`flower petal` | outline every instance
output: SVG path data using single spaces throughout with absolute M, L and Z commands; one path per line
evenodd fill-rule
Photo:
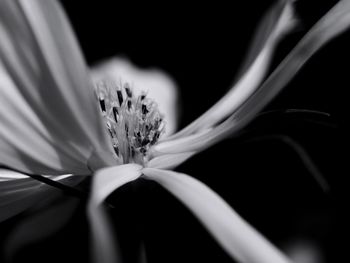
M 109 195 L 123 185 L 138 178 L 141 174 L 142 166 L 135 164 L 127 164 L 125 165 L 116 166 L 100 169 L 94 175 L 92 185 L 92 192 L 88 207 L 88 213 L 93 239 L 93 255 L 95 260 L 94 262 L 108 263 L 121 262 L 119 258 L 119 254 L 117 251 L 118 247 L 116 241 L 111 234 L 110 225 L 107 215 L 102 204 Z
M 1 149 L 0 162 L 18 169 L 28 172 L 43 174 L 60 174 L 69 172 L 82 173 L 90 173 L 85 164 L 94 148 L 109 148 L 108 138 L 100 117 L 97 105 L 94 100 L 92 84 L 76 41 L 64 14 L 57 3 L 53 0 L 43 1 L 3 0 L 0 4 L 0 94 L 1 101 L 0 108 L 0 145 Z
M 147 167 L 151 168 L 166 169 L 173 169 L 184 162 L 195 154 L 195 152 L 183 152 L 185 153 L 173 154 L 166 154 L 153 158 L 147 163 Z
M 26 211 L 25 217 L 16 223 L 16 227 L 10 232 L 5 241 L 6 245 L 4 251 L 6 262 L 13 262 L 13 259 L 19 252 L 25 246 L 42 241 L 60 231 L 63 226 L 66 225 L 71 218 L 78 205 L 80 200 L 76 198 L 72 198 L 68 196 L 64 196 L 61 192 L 54 192 L 50 191 L 50 195 L 46 195 L 44 199 L 38 200 L 40 203 L 40 208 L 34 207 L 36 208 Z M 64 245 L 60 248 L 64 249 Z
M 257 113 L 265 107 L 286 85 L 297 73 L 312 55 L 324 45 L 350 27 L 350 1 L 341 1 L 334 7 L 323 17 L 319 21 L 305 36 L 254 94 L 230 117 L 216 128 L 178 139 L 161 142 L 153 148 L 153 156 L 165 154 L 172 154 L 193 151 L 201 151 L 220 141 L 230 135 L 237 133 L 255 117 Z
M 285 248 L 286 253 L 288 254 L 291 259 L 293 259 L 293 262 L 304 263 L 320 263 L 325 262 L 324 258 L 325 258 L 324 254 L 325 252 L 315 241 L 302 238 L 294 238 L 294 240 L 290 240 Z
M 151 150 L 152 150 L 151 154 L 153 158 L 169 154 L 176 154 L 190 152 L 196 152 L 204 148 L 210 147 L 206 145 L 211 145 L 220 140 L 220 136 L 224 136 L 222 132 L 223 128 L 223 124 L 218 127 L 214 129 L 210 129 L 183 137 L 176 139 L 163 141 L 155 145 Z M 230 132 L 229 128 L 226 132 Z
M 243 68 L 247 68 L 245 72 L 235 85 L 231 88 L 229 92 L 205 113 L 182 130 L 167 139 L 173 139 L 185 136 L 198 131 L 211 127 L 226 118 L 240 107 L 250 95 L 254 93 L 264 78 L 268 70 L 268 67 L 271 61 L 274 49 L 283 36 L 294 28 L 296 21 L 291 1 L 279 1 L 266 15 L 262 23 L 261 32 L 257 34 L 257 39 L 252 46 L 253 49 L 250 53 Z M 255 43 L 255 42 L 265 40 L 261 43 Z M 252 55 L 257 55 L 253 60 Z M 274 27 L 270 27 L 272 23 Z M 265 32 L 270 30 L 270 32 Z
M 137 94 L 143 91 L 147 92 L 148 97 L 153 99 L 157 102 L 160 112 L 165 115 L 166 127 L 166 134 L 168 135 L 173 133 L 177 127 L 177 117 L 178 119 L 177 110 L 178 96 L 177 92 L 178 90 L 174 81 L 166 73 L 156 69 L 142 69 L 138 68 L 126 59 L 118 58 L 116 57 L 98 65 L 91 70 L 93 78 L 97 81 L 105 78 L 110 79 L 118 83 L 121 81 L 131 83 Z
M 127 164 L 123 165 L 104 168 L 97 171 L 93 176 L 92 191 L 90 199 L 90 205 L 97 206 L 102 204 L 108 196 L 121 186 L 129 182 L 138 178 L 141 174 L 142 165 L 134 164 Z
M 261 263 L 286 263 L 291 261 L 281 252 L 245 221 L 219 196 L 208 187 L 194 178 L 184 174 L 168 171 L 149 168 L 144 168 L 143 172 L 146 177 L 159 183 L 181 201 L 202 223 L 229 255 L 240 262 Z
M 37 191 L 40 188 L 41 184 L 36 182 L 35 183 L 31 182 L 34 180 L 19 179 L 17 180 L 18 186 L 12 183 L 13 188 L 17 188 L 22 190 L 16 190 L 1 192 L 0 197 L 0 222 L 12 217 L 22 212 L 34 204 L 38 201 L 38 195 L 36 195 Z M 5 182 L 0 182 L 0 188 L 5 188 L 6 184 Z
M 46 186 L 41 182 L 35 180 L 25 175 L 5 169 L 0 169 L 0 222 L 5 220 L 22 212 L 32 206 L 42 198 L 51 188 L 50 186 Z M 68 175 L 64 175 L 60 176 L 53 176 L 49 177 L 53 180 L 58 181 L 68 185 L 73 186 L 77 184 L 81 181 L 83 177 Z
M 316 23 L 297 45 L 280 64 L 263 84 L 256 93 L 252 95 L 236 114 L 235 118 L 241 122 L 245 122 L 247 123 L 275 97 L 298 72 L 307 61 L 322 47 L 327 44 L 327 43 L 350 28 L 350 1 L 346 0 L 341 0 L 331 10 Z

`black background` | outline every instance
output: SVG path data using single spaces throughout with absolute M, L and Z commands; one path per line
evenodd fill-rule
M 340 261 L 346 252 L 342 239 L 346 234 L 345 213 L 347 208 L 348 140 L 346 129 L 348 106 L 349 65 L 350 55 L 349 49 L 350 35 L 346 33 L 332 41 L 312 58 L 286 88 L 265 110 L 278 110 L 292 108 L 307 109 L 329 113 L 331 117 L 309 114 L 274 114 L 259 118 L 245 129 L 245 133 L 241 136 L 227 140 L 194 157 L 177 169 L 200 179 L 216 191 L 246 219 L 277 245 L 283 247 L 297 238 L 312 240 L 322 252 L 326 262 Z M 114 55 L 126 57 L 142 68 L 158 67 L 169 73 L 175 80 L 180 90 L 180 126 L 184 126 L 204 111 L 224 94 L 233 82 L 259 20 L 273 1 L 235 1 L 225 4 L 219 2 L 191 4 L 168 3 L 156 4 L 121 3 L 117 1 L 72 1 L 64 0 L 63 4 L 71 21 L 89 66 Z M 111 210 L 126 262 L 137 262 L 138 245 L 141 239 L 145 245 L 148 262 L 207 262 L 232 262 L 188 210 L 158 185 L 149 181 L 139 180 L 124 187 L 110 197 L 108 201 L 116 207 Z M 89 260 L 88 228 L 84 211 L 86 203 L 82 200 L 72 218 L 58 233 L 20 248 L 17 252 L 13 262 L 33 260 L 37 262 L 85 262 Z M 302 25 L 282 43 L 276 54 L 273 65 L 277 64 L 307 31 L 336 1 L 298 1 L 296 7 Z M 277 139 L 281 135 L 289 136 L 302 145 L 330 184 L 330 193 L 324 193 L 292 147 Z M 4 246 L 12 228 L 26 219 L 27 214 L 2 223 Z

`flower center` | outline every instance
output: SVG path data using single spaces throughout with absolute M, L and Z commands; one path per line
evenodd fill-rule
M 135 163 L 144 164 L 147 160 L 147 153 L 151 146 L 155 144 L 164 131 L 165 125 L 163 118 L 158 109 L 157 105 L 154 100 L 148 98 L 146 93 L 144 92 L 137 96 L 134 95 L 133 91 L 128 83 L 123 83 L 117 84 L 110 81 L 101 81 L 96 86 L 96 91 L 102 113 L 108 130 L 111 137 L 111 141 L 114 149 L 114 157 L 121 163 Z

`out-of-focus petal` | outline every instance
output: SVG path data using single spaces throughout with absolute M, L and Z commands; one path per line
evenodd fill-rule
M 90 172 L 86 166 L 86 162 L 95 148 L 106 148 L 110 147 L 94 97 L 92 83 L 74 36 L 64 14 L 57 2 L 52 0 L 42 1 L 5 0 L 0 2 L 0 148 L 0 162 L 26 172 L 42 174 L 60 174 L 71 172 L 85 174 Z
M 253 50 L 249 52 L 246 64 L 243 66 L 247 68 L 241 77 L 228 93 L 206 112 L 182 130 L 170 137 L 169 139 L 173 139 L 188 135 L 195 132 L 211 127 L 226 118 L 240 107 L 250 95 L 254 93 L 263 80 L 268 70 L 272 57 L 273 52 L 277 44 L 284 35 L 293 29 L 296 24 L 293 7 L 291 1 L 279 1 L 267 14 L 263 21 L 263 26 L 260 28 L 262 32 L 258 34 L 258 38 L 254 43 L 252 46 Z M 262 43 L 256 44 L 255 42 L 260 39 Z M 250 57 L 255 54 L 254 60 Z
M 69 196 L 65 196 L 58 189 L 54 194 L 51 190 L 50 194 L 45 196 L 44 200 L 42 195 L 40 201 L 44 201 L 44 204 L 40 204 L 39 210 L 35 209 L 28 209 L 23 219 L 19 221 L 6 238 L 6 246 L 4 251 L 6 262 L 12 262 L 14 257 L 19 253 L 20 249 L 27 245 L 42 241 L 58 232 L 71 218 L 80 200 Z M 62 249 L 66 246 L 63 243 Z
M 290 241 L 289 243 L 285 249 L 284 249 L 289 256 L 294 262 L 301 263 L 324 263 L 324 257 L 322 249 L 318 246 L 317 245 L 316 243 L 309 240 L 297 239 L 298 240 Z
M 346 0 L 341 0 L 331 10 L 316 23 L 297 45 L 280 64 L 258 90 L 247 101 L 239 110 L 235 115 L 235 119 L 247 123 L 275 97 L 288 83 L 298 72 L 307 61 L 321 48 L 331 40 L 350 28 L 350 1 Z
M 145 168 L 143 172 L 146 177 L 159 183 L 181 201 L 201 222 L 230 256 L 239 262 L 262 263 L 285 263 L 290 262 L 288 258 L 245 221 L 220 197 L 208 187 L 194 178 L 184 174 L 168 171 L 149 168 Z
M 252 40 L 247 54 L 242 63 L 238 73 L 238 77 L 242 76 L 252 64 L 259 53 L 263 48 L 268 38 L 271 37 L 271 33 L 276 29 L 276 23 L 279 19 L 280 22 L 284 21 L 280 19 L 283 10 L 286 4 L 291 5 L 296 0 L 278 0 L 276 4 L 269 9 L 262 18 L 257 27 Z M 294 15 L 295 23 L 298 23 L 298 19 L 297 15 L 292 13 L 289 14 Z M 283 37 L 282 33 L 279 37 Z M 280 23 L 281 27 L 284 24 Z M 292 27 L 296 25 L 291 24 Z
M 282 62 L 270 76 L 254 94 L 230 117 L 216 128 L 178 139 L 161 142 L 154 147 L 153 151 L 154 156 L 171 153 L 172 154 L 193 151 L 201 151 L 220 141 L 230 135 L 237 133 L 255 117 L 257 113 L 265 107 L 287 84 L 297 73 L 313 54 L 329 41 L 345 31 L 350 25 L 350 1 L 341 1 L 334 7 L 323 17 L 319 21 L 306 35 Z
M 165 134 L 168 135 L 173 133 L 177 129 L 178 108 L 177 110 L 178 102 L 178 90 L 174 81 L 163 71 L 156 69 L 142 69 L 138 68 L 126 59 L 118 58 L 114 58 L 98 65 L 91 70 L 93 78 L 96 81 L 107 78 L 119 83 L 121 81 L 130 83 L 137 94 L 143 91 L 147 92 L 147 97 L 154 99 L 158 106 L 161 113 L 164 114 L 166 123 L 166 129 Z
M 0 169 L 0 222 L 1 222 L 24 211 L 37 202 L 47 193 L 49 193 L 51 186 L 47 186 L 40 182 L 20 173 L 4 169 Z M 81 182 L 83 177 L 75 176 L 68 174 L 67 175 L 55 176 L 50 176 L 50 179 L 63 183 L 70 186 L 74 186 Z
M 141 174 L 142 166 L 135 164 L 127 164 L 125 165 L 116 166 L 100 169 L 94 175 L 92 185 L 92 191 L 88 207 L 88 215 L 91 227 L 93 247 L 93 252 L 94 262 L 109 263 L 121 262 L 120 256 L 118 250 L 118 244 L 113 236 L 108 217 L 102 205 L 106 198 L 113 192 L 123 185 L 138 178 Z
M 22 212 L 35 203 L 38 199 L 38 195 L 36 195 L 37 190 L 38 190 L 42 184 L 38 183 L 33 184 L 30 180 L 22 179 L 18 179 L 21 181 L 17 182 L 22 185 L 22 186 L 18 187 L 22 190 L 12 190 L 16 192 L 4 192 L 0 194 L 0 222 L 12 217 Z M 2 182 L 1 185 L 1 189 L 3 184 L 7 184 Z M 27 186 L 23 186 L 23 185 L 27 183 Z M 24 183 L 23 180 L 27 180 Z

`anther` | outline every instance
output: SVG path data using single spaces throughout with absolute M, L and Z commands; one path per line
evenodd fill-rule
M 113 112 L 113 115 L 116 122 L 118 122 L 118 114 L 119 116 L 117 108 L 115 107 L 112 108 Z
M 146 105 L 144 104 L 142 104 L 142 114 L 145 115 L 149 112 Z
M 142 142 L 143 143 L 140 145 L 145 146 L 151 141 L 147 138 L 145 138 Z
M 132 96 L 132 92 L 128 83 L 125 83 L 124 86 L 124 88 L 128 97 L 131 98 Z
M 110 134 L 111 137 L 113 137 L 113 134 L 111 129 L 109 127 L 108 130 Z
M 117 156 L 119 157 L 119 149 L 117 145 L 113 145 L 114 150 Z
M 122 106 L 123 101 L 123 97 L 122 92 L 121 90 L 117 90 L 117 94 L 120 107 L 121 106 Z
M 144 147 L 141 147 L 140 150 L 140 151 L 144 156 L 147 152 L 147 148 L 146 150 Z
M 100 107 L 103 113 L 104 112 L 105 113 L 106 112 L 106 108 L 105 101 L 104 99 L 99 99 L 100 105 Z
M 151 145 L 154 145 L 156 143 L 160 136 L 160 132 L 158 131 L 156 131 L 151 142 Z

